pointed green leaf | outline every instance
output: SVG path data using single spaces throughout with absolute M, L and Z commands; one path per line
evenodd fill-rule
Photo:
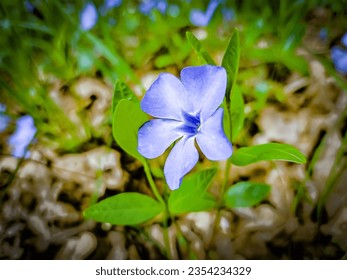
M 224 196 L 224 201 L 226 206 L 230 208 L 243 207 L 250 207 L 255 205 L 261 202 L 265 198 L 266 198 L 270 191 L 270 185 L 254 182 L 239 182 L 229 188 L 226 192 Z
M 145 162 L 144 156 L 140 155 L 137 149 L 138 143 L 138 129 L 148 120 L 147 116 L 140 108 L 139 103 L 132 102 L 126 99 L 121 99 L 118 103 L 113 116 L 113 122 L 112 126 L 113 134 L 115 140 L 121 148 L 129 154 L 142 162 Z
M 227 75 L 227 87 L 226 91 L 227 95 L 226 94 L 228 100 L 229 97 L 228 97 L 231 92 L 232 87 L 236 81 L 239 66 L 240 54 L 240 46 L 239 33 L 237 29 L 235 29 L 230 39 L 229 44 L 224 55 L 222 62 L 222 66 L 226 69 Z
M 292 146 L 287 144 L 273 143 L 269 143 L 267 144 L 263 144 L 250 147 L 246 147 L 236 150 L 233 154 L 231 158 L 232 163 L 238 166 L 243 166 L 264 160 L 279 160 L 292 162 L 301 164 L 306 163 L 306 158 L 299 150 Z
M 164 210 L 161 204 L 152 198 L 144 194 L 136 193 L 128 192 L 130 193 L 122 193 L 105 199 L 91 206 L 83 212 L 86 218 L 91 218 L 99 222 L 110 223 L 114 225 L 136 225 L 149 220 L 164 211 Z
M 230 104 L 231 130 L 232 128 L 232 141 L 233 143 L 236 139 L 240 130 L 242 129 L 244 121 L 244 103 L 242 94 L 240 88 L 235 84 L 233 89 L 233 93 L 231 97 Z
M 199 58 L 200 59 L 206 63 L 212 65 L 216 65 L 216 64 L 213 59 L 208 53 L 207 51 L 203 50 L 202 46 L 200 42 L 195 36 L 194 34 L 188 31 L 187 30 L 186 35 L 187 39 L 190 44 L 194 50 L 197 54 Z
M 112 113 L 114 113 L 119 101 L 123 99 L 127 99 L 136 103 L 140 102 L 139 101 L 136 96 L 134 92 L 123 82 L 121 81 L 117 81 L 114 91 L 112 102 Z
M 216 204 L 216 200 L 211 194 L 206 191 L 212 179 L 215 175 L 218 170 L 214 168 L 201 171 L 189 176 L 185 177 L 179 189 L 172 192 L 169 198 L 168 203 L 168 207 L 171 214 L 178 214 L 190 212 L 206 211 L 212 209 Z

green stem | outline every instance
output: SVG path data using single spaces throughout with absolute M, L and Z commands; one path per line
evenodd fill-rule
M 166 207 L 166 204 L 164 200 L 160 194 L 158 189 L 153 179 L 148 162 L 146 160 L 144 163 L 144 168 L 145 174 L 149 183 L 151 189 L 156 198 L 162 205 Z
M 213 243 L 215 239 L 215 235 L 217 232 L 219 223 L 220 223 L 221 214 L 220 211 L 222 209 L 223 205 L 223 199 L 224 195 L 228 182 L 229 175 L 231 167 L 231 163 L 230 158 L 229 158 L 226 163 L 225 169 L 224 172 L 224 177 L 219 196 L 218 201 L 215 219 L 214 220 L 214 224 L 213 224 L 211 237 L 208 243 L 208 247 L 210 247 Z
M 231 162 L 230 158 L 229 158 L 226 163 L 225 169 L 224 172 L 224 178 L 222 186 L 220 193 L 218 204 L 220 208 L 221 207 L 223 202 L 223 198 L 228 182 L 231 167 Z
M 156 198 L 162 205 L 165 210 L 164 214 L 164 218 L 163 225 L 164 225 L 163 230 L 163 234 L 164 242 L 166 249 L 167 253 L 167 257 L 172 260 L 172 256 L 170 244 L 168 226 L 168 218 L 170 217 L 167 205 L 166 203 L 160 194 L 158 189 L 153 179 L 152 172 L 151 174 L 150 167 L 147 161 L 145 161 L 144 164 L 144 170 L 151 189 L 153 193 Z

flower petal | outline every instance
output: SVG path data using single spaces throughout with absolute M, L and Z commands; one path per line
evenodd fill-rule
M 341 47 L 335 46 L 331 49 L 331 57 L 335 66 L 336 70 L 344 74 L 347 74 L 347 50 L 342 49 Z
M 181 126 L 181 122 L 173 120 L 163 119 L 155 119 L 145 123 L 143 126 L 141 126 L 138 132 L 138 149 L 139 153 L 145 157 L 150 159 L 155 158 L 163 154 L 166 149 L 176 140 L 183 135 L 179 128 Z
M 347 33 L 345 33 L 341 39 L 342 42 L 345 47 L 347 47 Z
M 16 130 L 8 139 L 8 143 L 12 150 L 12 155 L 19 158 L 24 157 L 28 157 L 30 153 L 26 151 L 29 145 L 33 140 L 37 131 L 36 127 L 35 126 L 33 118 L 29 115 L 26 115 L 21 117 L 17 120 L 16 125 L 17 126 Z
M 181 72 L 181 79 L 184 86 L 194 107 L 194 113 L 195 115 L 200 112 L 200 116 L 202 121 L 206 120 L 212 115 L 222 102 L 224 97 L 227 83 L 227 78 L 225 69 L 223 67 L 208 65 L 193 67 L 188 67 L 184 68 Z
M 211 0 L 207 8 L 206 12 L 204 12 L 198 9 L 195 9 L 191 10 L 190 15 L 190 19 L 191 23 L 197 26 L 207 26 L 211 19 L 215 11 L 219 4 L 219 0 Z
M 209 119 L 202 124 L 199 132 L 196 137 L 197 142 L 201 150 L 206 157 L 210 160 L 224 160 L 230 157 L 232 153 L 232 146 L 225 134 L 223 128 L 222 124 L 223 118 L 223 109 L 219 108 Z
M 93 3 L 89 3 L 87 4 L 86 4 L 80 14 L 80 25 L 82 29 L 87 31 L 94 27 L 97 22 L 98 18 L 98 15 L 97 10 L 94 4 Z
M 178 189 L 181 183 L 183 176 L 187 174 L 195 165 L 199 159 L 199 155 L 194 143 L 194 137 L 189 138 L 185 137 L 178 141 L 171 151 L 166 161 L 164 168 L 164 172 L 167 183 L 170 189 L 173 190 Z
M 181 115 L 181 111 L 189 111 L 192 107 L 187 96 L 187 94 L 180 80 L 173 75 L 168 73 L 163 73 L 156 79 L 146 93 L 141 102 L 141 107 L 143 111 L 155 117 L 171 119 L 178 120 L 182 119 Z

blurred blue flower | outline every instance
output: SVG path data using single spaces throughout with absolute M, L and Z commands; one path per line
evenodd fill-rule
M 24 0 L 24 6 L 28 12 L 33 13 L 35 9 L 35 7 L 30 1 L 26 0 L 25 2 Z
M 119 7 L 122 4 L 122 0 L 105 0 L 103 5 L 101 6 L 99 10 L 100 10 L 100 14 L 104 16 L 107 12 L 113 8 Z
M 181 80 L 168 73 L 161 73 L 148 90 L 141 102 L 141 107 L 143 111 L 156 118 L 147 122 L 138 131 L 138 152 L 147 158 L 155 158 L 161 155 L 174 141 L 178 140 L 168 156 L 164 168 L 164 173 L 168 186 L 173 190 L 179 188 L 183 177 L 194 167 L 198 160 L 199 154 L 194 142 L 196 142 L 203 154 L 210 160 L 224 160 L 230 157 L 232 153 L 232 147 L 223 130 L 223 109 L 219 107 L 223 100 L 225 94 L 227 79 L 225 69 L 217 66 L 206 65 L 194 67 L 187 67 L 181 70 Z
M 122 0 L 105 0 L 104 4 L 104 8 L 108 10 L 109 9 L 116 7 L 118 7 L 122 4 Z
M 328 29 L 326 28 L 321 28 L 319 32 L 319 36 L 320 40 L 325 41 L 328 39 Z
M 344 74 L 347 74 L 347 50 L 337 46 L 334 46 L 331 50 L 331 58 L 335 66 L 336 70 Z
M 190 15 L 190 20 L 193 25 L 198 26 L 207 26 L 211 19 L 216 9 L 220 3 L 220 0 L 211 0 L 207 8 L 206 12 L 204 12 L 199 9 L 195 9 L 191 10 Z
M 235 17 L 235 11 L 233 9 L 224 7 L 223 6 L 222 11 L 223 17 L 225 21 L 232 21 Z
M 84 30 L 89 30 L 93 28 L 97 22 L 98 18 L 98 15 L 97 10 L 94 4 L 92 3 L 87 3 L 82 10 L 80 14 L 80 27 Z
M 342 37 L 341 39 L 342 43 L 346 48 L 347 46 L 347 33 L 345 33 Z
M 24 157 L 22 156 L 28 157 L 30 153 L 26 153 L 26 150 L 28 146 L 33 139 L 37 131 L 32 117 L 28 115 L 24 115 L 26 116 L 21 117 L 17 120 L 16 125 L 17 126 L 16 130 L 8 139 L 8 143 L 11 147 L 12 151 L 12 155 L 15 157 Z
M 149 15 L 153 9 L 157 9 L 158 10 L 163 14 L 165 13 L 168 6 L 167 1 L 165 0 L 142 0 L 139 7 L 141 13 L 147 15 Z
M 5 105 L 1 103 L 0 104 L 0 132 L 3 132 L 7 127 L 9 123 L 10 119 L 11 118 L 3 113 L 6 111 L 6 105 Z

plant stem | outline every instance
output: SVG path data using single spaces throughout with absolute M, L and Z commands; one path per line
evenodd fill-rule
M 156 198 L 162 205 L 166 207 L 166 204 L 164 200 L 160 194 L 156 185 L 153 179 L 148 162 L 146 160 L 144 163 L 144 168 L 145 174 L 149 183 L 151 189 L 153 193 Z
M 231 167 L 231 162 L 230 158 L 229 158 L 226 163 L 225 169 L 224 172 L 224 178 L 222 186 L 220 193 L 218 204 L 219 208 L 220 207 L 223 201 L 224 192 L 225 192 L 228 182 L 229 175 Z
M 150 166 L 146 160 L 144 163 L 144 170 L 151 189 L 153 193 L 156 198 L 162 205 L 165 210 L 164 213 L 164 217 L 163 226 L 164 224 L 163 231 L 163 235 L 164 243 L 166 248 L 167 254 L 168 259 L 172 259 L 172 256 L 170 244 L 168 226 L 168 219 L 170 216 L 168 210 L 167 204 L 164 200 L 160 194 L 158 189 L 153 179 L 152 174 L 150 170 Z
M 226 163 L 225 169 L 224 172 L 224 177 L 222 185 L 218 199 L 218 201 L 215 219 L 214 220 L 214 224 L 213 224 L 211 237 L 208 243 L 208 247 L 210 247 L 212 243 L 213 243 L 215 238 L 215 234 L 217 233 L 219 222 L 220 224 L 220 217 L 221 219 L 220 211 L 223 205 L 223 199 L 226 187 L 227 187 L 229 175 L 231 167 L 231 163 L 230 158 L 229 158 Z

